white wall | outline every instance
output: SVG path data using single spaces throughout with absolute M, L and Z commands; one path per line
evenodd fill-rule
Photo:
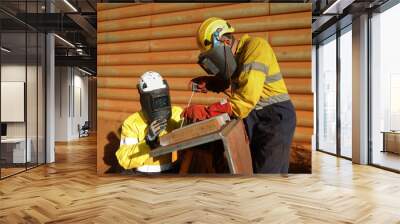
M 1 66 L 1 81 L 8 82 L 26 82 L 25 78 L 26 74 L 26 69 L 25 65 L 13 64 L 5 64 Z M 7 122 L 7 137 L 25 137 L 25 122 Z M 27 96 L 33 98 L 31 97 L 36 97 L 36 89 L 28 88 Z M 28 74 L 36 73 L 36 67 L 28 66 L 27 68 Z M 29 117 L 29 116 L 34 114 L 28 113 L 28 117 L 28 121 L 30 122 L 35 119 L 36 122 L 36 117 Z M 30 85 L 36 85 L 36 82 L 32 83 L 30 79 Z M 32 102 L 34 100 L 28 100 L 27 98 L 28 102 Z M 1 110 L 5 110 L 7 108 L 1 108 Z M 28 125 L 29 128 L 33 125 Z M 36 104 L 34 106 L 36 109 Z M 29 135 L 29 129 L 28 132 Z
M 55 141 L 68 141 L 79 138 L 78 125 L 83 125 L 88 119 L 88 78 L 76 68 L 68 67 L 56 67 L 56 78 L 55 109 L 55 122 L 56 126 Z M 81 106 L 81 112 L 80 114 L 79 106 Z
M 42 68 L 29 65 L 26 68 L 25 64 L 18 64 L 16 63 L 12 64 L 3 64 L 1 67 L 1 82 L 22 82 L 26 83 L 26 106 L 21 109 L 27 111 L 21 111 L 26 114 L 28 119 L 24 122 L 7 122 L 7 138 L 25 138 L 25 134 L 29 140 L 31 149 L 32 161 L 36 163 L 36 158 L 40 158 L 38 162 L 43 163 L 44 161 L 44 122 L 44 116 L 43 112 L 44 106 L 44 93 L 43 86 L 44 88 Z M 1 108 L 1 110 L 6 110 L 10 108 Z M 40 156 L 36 156 L 38 152 Z
M 89 111 L 88 109 L 89 105 L 89 101 L 88 80 L 88 76 L 84 76 L 84 73 L 78 71 L 78 74 L 75 73 L 75 86 L 80 88 L 81 90 L 81 98 L 80 96 L 81 104 L 81 110 L 82 110 L 81 114 L 77 113 L 74 115 L 76 115 L 76 119 L 73 127 L 77 127 L 79 123 L 82 126 L 85 122 L 89 120 Z M 79 138 L 78 128 L 74 128 L 75 132 L 74 137 Z
M 68 130 L 69 126 L 68 124 L 69 110 L 68 112 L 69 104 L 69 95 L 68 97 L 70 79 L 69 72 L 69 68 L 65 67 L 56 67 L 55 70 L 55 141 L 68 141 Z

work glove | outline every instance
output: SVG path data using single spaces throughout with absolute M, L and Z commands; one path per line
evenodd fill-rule
M 166 129 L 167 125 L 167 120 L 165 119 L 159 119 L 154 121 L 149 125 L 148 132 L 145 138 L 146 142 L 152 149 L 158 147 L 159 145 L 158 137 L 161 132 Z
M 192 91 L 206 93 L 209 91 L 215 92 L 217 93 L 222 92 L 229 88 L 230 84 L 230 83 L 216 76 L 201 76 L 193 79 L 189 82 L 190 87 Z
M 221 102 L 215 103 L 207 107 L 206 109 L 209 117 L 212 117 L 217 116 L 224 113 L 228 113 L 229 116 L 232 116 L 232 109 L 231 105 L 227 100 L 223 99 Z
M 186 120 L 191 123 L 204 120 L 209 118 L 209 116 L 205 106 L 201 105 L 192 105 L 186 108 L 185 108 L 182 114 L 182 115 L 184 118 Z

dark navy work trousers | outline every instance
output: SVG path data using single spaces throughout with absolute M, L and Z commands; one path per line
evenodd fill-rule
M 288 173 L 289 165 L 290 151 L 296 125 L 296 115 L 294 107 L 290 100 L 270 105 L 258 110 L 254 109 L 244 121 L 250 144 L 254 173 Z

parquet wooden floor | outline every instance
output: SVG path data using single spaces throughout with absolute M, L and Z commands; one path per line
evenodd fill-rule
M 313 154 L 313 175 L 292 175 L 285 177 L 275 175 L 251 177 L 239 177 L 233 178 L 223 177 L 149 178 L 124 176 L 98 177 L 96 173 L 96 151 L 94 138 L 87 138 L 81 141 L 57 145 L 57 163 L 43 166 L 4 180 L 0 181 L 0 223 L 175 223 L 325 223 L 400 223 L 400 175 L 368 166 L 353 165 L 348 161 L 317 152 Z

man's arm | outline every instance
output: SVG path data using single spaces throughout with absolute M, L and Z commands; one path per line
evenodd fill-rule
M 121 139 L 120 146 L 116 154 L 119 163 L 123 168 L 128 169 L 136 168 L 143 165 L 146 160 L 149 159 L 149 153 L 150 147 L 146 144 L 145 139 L 140 140 L 140 136 L 142 136 L 146 133 L 140 133 L 144 131 L 142 131 L 134 124 L 130 124 L 125 121 L 122 127 Z
M 267 42 L 263 40 L 259 39 L 254 39 L 249 43 L 248 43 L 245 50 L 242 54 L 239 62 L 241 66 L 238 67 L 241 69 L 237 82 L 237 86 L 234 93 L 230 99 L 230 101 L 234 115 L 240 118 L 245 118 L 254 109 L 262 94 L 266 77 L 268 73 L 268 57 L 269 51 Z

